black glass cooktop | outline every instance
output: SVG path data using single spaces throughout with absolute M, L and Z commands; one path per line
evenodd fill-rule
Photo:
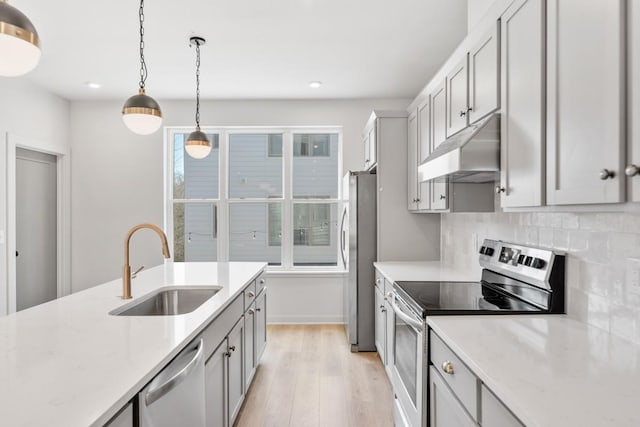
M 497 289 L 489 284 L 481 282 L 457 282 L 401 281 L 395 283 L 394 287 L 402 299 L 410 305 L 423 318 L 429 315 L 482 314 L 507 314 L 540 312 L 544 310 Z

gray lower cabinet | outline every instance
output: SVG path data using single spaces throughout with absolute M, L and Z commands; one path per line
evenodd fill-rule
M 266 346 L 267 338 L 267 292 L 266 287 L 256 298 L 256 305 L 255 314 L 256 318 L 255 327 L 255 348 L 254 355 L 256 362 L 260 360 Z
M 133 427 L 134 423 L 133 416 L 133 403 L 129 403 L 104 426 L 106 427 Z
M 244 365 L 245 393 L 248 389 L 255 373 L 256 364 L 255 351 L 255 340 L 256 306 L 254 301 L 249 307 L 245 313 L 244 318 L 245 323 L 244 338 L 244 352 L 245 350 Z
M 243 365 L 242 357 L 244 353 L 244 319 L 242 319 L 234 326 L 227 339 L 229 343 L 229 349 L 227 366 L 228 370 L 228 395 L 229 403 L 228 407 L 229 419 L 229 426 L 232 426 L 240 410 L 244 400 L 245 392 Z
M 429 427 L 465 427 L 469 426 L 500 427 L 525 427 L 517 418 L 480 380 L 444 342 L 434 332 L 430 330 L 429 405 Z
M 228 349 L 227 340 L 225 339 L 205 363 L 205 388 L 206 410 L 206 417 L 207 427 L 224 427 L 227 425 L 226 420 L 226 403 L 227 399 L 226 386 L 226 356 Z
M 383 364 L 386 366 L 386 319 L 385 315 L 386 311 L 384 296 L 382 291 L 376 286 L 374 287 L 375 293 L 375 315 L 374 319 L 375 337 L 375 345 L 378 353 Z
M 441 377 L 438 371 L 431 365 L 429 372 L 429 391 L 430 395 L 429 410 L 430 427 L 474 427 L 476 424 Z

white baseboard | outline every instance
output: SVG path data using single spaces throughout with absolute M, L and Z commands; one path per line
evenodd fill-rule
M 268 316 L 267 321 L 268 324 L 344 324 L 344 317 L 340 315 L 328 315 L 324 316 L 320 315 L 311 315 L 307 316 L 303 315 L 280 315 L 278 316 Z

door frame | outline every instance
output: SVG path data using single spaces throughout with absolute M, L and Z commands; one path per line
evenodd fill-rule
M 56 156 L 57 162 L 57 298 L 71 293 L 70 272 L 70 243 L 71 239 L 70 224 L 70 154 L 68 150 L 52 147 L 52 143 L 32 138 L 28 138 L 13 134 L 6 133 L 6 185 L 7 205 L 6 228 L 6 275 L 1 294 L 6 295 L 6 304 L 0 304 L 0 314 L 8 314 L 16 312 L 16 237 L 17 220 L 16 185 L 16 179 L 17 147 Z

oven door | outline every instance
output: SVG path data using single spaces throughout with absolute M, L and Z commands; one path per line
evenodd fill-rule
M 393 351 L 394 355 L 392 374 L 392 379 L 395 397 L 394 408 L 396 425 L 405 425 L 409 427 L 418 427 L 422 425 L 421 419 L 423 386 L 422 381 L 422 368 L 424 329 L 423 319 L 412 311 L 409 306 L 394 292 L 392 303 L 395 316 L 394 339 Z

